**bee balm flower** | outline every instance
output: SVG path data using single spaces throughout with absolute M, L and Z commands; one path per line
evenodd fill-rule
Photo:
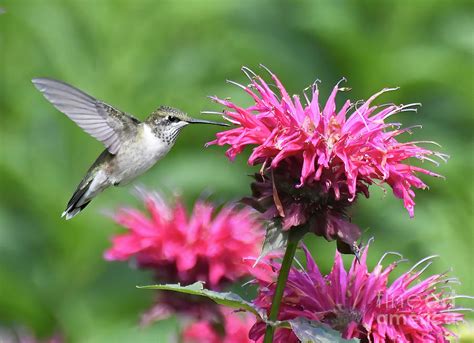
M 278 320 L 289 320 L 300 317 L 324 323 L 341 332 L 344 338 L 359 338 L 363 342 L 398 342 L 403 343 L 448 342 L 448 338 L 453 335 L 445 326 L 461 321 L 464 316 L 454 309 L 453 297 L 444 286 L 451 280 L 444 275 L 436 274 L 420 280 L 421 275 L 427 266 L 417 272 L 416 268 L 431 258 L 423 260 L 389 284 L 389 276 L 398 264 L 396 261 L 385 268 L 381 264 L 383 257 L 371 272 L 366 263 L 368 248 L 364 248 L 360 262 L 354 258 L 350 270 L 345 270 L 340 253 L 336 252 L 335 261 L 331 272 L 327 275 L 322 275 L 308 251 L 306 249 L 307 271 L 292 268 L 284 293 Z M 264 278 L 259 280 L 260 288 L 255 304 L 264 309 L 270 308 L 276 283 Z M 288 329 L 279 329 L 276 333 L 274 342 L 293 343 L 298 341 L 295 335 Z M 264 334 L 265 324 L 258 321 L 251 330 L 251 338 L 257 339 Z
M 368 186 L 374 183 L 381 186 L 388 183 L 396 197 L 401 198 L 410 216 L 414 215 L 414 188 L 427 188 L 426 184 L 419 178 L 418 174 L 439 175 L 409 163 L 410 158 L 437 163 L 432 156 L 446 159 L 445 155 L 421 147 L 415 142 L 398 142 L 397 137 L 410 129 L 402 129 L 400 124 L 387 122 L 392 115 L 405 111 L 413 111 L 416 104 L 402 105 L 373 105 L 374 100 L 382 94 L 393 89 L 384 89 L 364 101 L 353 104 L 348 99 L 339 110 L 336 105 L 336 94 L 343 89 L 337 84 L 324 105 L 320 104 L 319 91 L 316 82 L 310 89 L 310 95 L 305 94 L 305 102 L 301 101 L 299 95 L 290 96 L 276 75 L 269 72 L 276 86 L 276 92 L 259 76 L 243 68 L 251 83 L 247 86 L 236 84 L 249 94 L 255 104 L 244 108 L 227 99 L 211 98 L 227 108 L 224 112 L 225 117 L 238 127 L 217 133 L 217 139 L 207 144 L 229 145 L 226 155 L 232 160 L 247 146 L 254 146 L 248 161 L 251 165 L 262 164 L 262 171 L 253 187 L 254 198 L 252 204 L 269 217 L 282 217 L 284 229 L 309 223 L 312 231 L 329 239 L 337 239 L 345 249 L 354 245 L 360 234 L 358 229 L 347 220 L 346 210 L 360 193 L 369 195 Z
M 244 258 L 258 255 L 263 239 L 263 232 L 254 211 L 249 208 L 239 209 L 234 206 L 225 206 L 219 211 L 210 203 L 199 201 L 195 204 L 192 215 L 188 216 L 181 201 L 177 198 L 174 205 L 169 205 L 156 193 L 142 192 L 147 214 L 132 208 L 122 208 L 114 216 L 114 221 L 128 229 L 127 233 L 117 235 L 112 240 L 113 246 L 104 253 L 105 259 L 122 261 L 134 259 L 139 268 L 154 271 L 157 282 L 164 283 L 180 283 L 185 285 L 204 280 L 207 288 L 218 290 L 228 283 L 249 275 L 249 263 Z M 165 292 L 158 292 L 154 306 L 142 315 L 141 324 L 145 325 L 166 318 L 175 313 L 181 313 L 196 318 L 216 318 L 218 310 L 214 302 L 201 297 L 178 294 L 171 296 Z
M 182 203 L 177 199 L 171 207 L 156 193 L 144 193 L 143 198 L 148 214 L 135 209 L 127 208 L 120 209 L 113 218 L 116 222 L 128 229 L 127 233 L 117 235 L 112 239 L 113 245 L 104 255 L 107 260 L 128 260 L 134 258 L 140 268 L 153 270 L 159 282 L 179 282 L 186 284 L 203 281 L 212 289 L 219 289 L 223 282 L 235 280 L 248 274 L 248 265 L 242 261 L 245 257 L 258 255 L 263 238 L 263 233 L 254 212 L 247 208 L 241 209 L 231 206 L 225 206 L 219 211 L 209 203 L 200 200 L 195 204 L 192 215 L 188 216 Z

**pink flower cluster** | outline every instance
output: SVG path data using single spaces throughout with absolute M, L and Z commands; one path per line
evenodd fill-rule
M 234 206 L 225 206 L 217 214 L 216 207 L 201 200 L 195 204 L 192 215 L 188 216 L 181 201 L 176 199 L 174 206 L 167 205 L 157 193 L 144 193 L 143 198 L 148 214 L 138 210 L 129 208 L 120 209 L 114 216 L 114 220 L 120 225 L 128 229 L 127 233 L 117 235 L 112 239 L 113 245 L 105 254 L 106 260 L 126 260 L 134 258 L 140 268 L 153 269 L 159 282 L 180 282 L 185 285 L 199 280 L 206 282 L 209 288 L 219 289 L 223 283 L 240 278 L 249 274 L 247 264 L 242 262 L 245 257 L 258 255 L 263 238 L 263 232 L 254 212 L 248 208 L 238 209 Z
M 272 315 L 278 312 L 278 321 L 287 321 L 303 318 L 320 323 L 340 332 L 344 338 L 376 343 L 445 342 L 454 335 L 446 326 L 464 320 L 460 310 L 454 307 L 455 296 L 444 286 L 451 281 L 445 274 L 436 274 L 421 280 L 422 274 L 430 264 L 430 258 L 424 259 L 389 284 L 389 278 L 400 260 L 383 267 L 384 256 L 370 272 L 367 265 L 368 246 L 360 253 L 357 241 L 360 237 L 360 229 L 350 221 L 348 210 L 360 193 L 368 197 L 370 184 L 390 185 L 395 196 L 402 199 L 410 217 L 414 216 L 414 189 L 423 189 L 427 187 L 418 175 L 440 176 L 430 171 L 411 164 L 411 159 L 436 163 L 433 156 L 445 161 L 446 155 L 418 146 L 420 142 L 399 142 L 399 135 L 411 131 L 387 120 L 393 115 L 405 111 L 413 111 L 416 104 L 402 105 L 373 105 L 375 98 L 392 89 L 384 89 L 364 101 L 352 103 L 348 99 L 339 110 L 336 105 L 337 93 L 346 89 L 337 84 L 324 105 L 320 105 L 317 83 L 313 84 L 303 103 L 297 95 L 291 97 L 276 76 L 270 72 L 276 90 L 248 69 L 242 68 L 251 81 L 248 86 L 238 85 L 254 100 L 251 106 L 241 107 L 226 99 L 212 98 L 225 107 L 224 116 L 238 127 L 217 134 L 217 139 L 208 144 L 229 145 L 227 156 L 233 160 L 248 144 L 254 147 L 248 163 L 263 165 L 252 184 L 252 197 L 243 200 L 262 213 L 262 218 L 274 221 L 275 227 L 285 230 L 301 227 L 301 233 L 312 232 L 329 240 L 337 240 L 339 252 L 352 252 L 356 254 L 350 269 L 346 270 L 340 253 L 336 252 L 334 264 L 329 274 L 323 275 L 305 247 L 306 269 L 291 268 L 279 311 L 272 310 Z M 178 198 L 170 206 L 156 193 L 142 192 L 147 213 L 129 208 L 120 209 L 112 218 L 129 231 L 112 238 L 113 246 L 104 254 L 107 260 L 134 260 L 139 268 L 152 270 L 160 283 L 190 284 L 200 280 L 206 282 L 207 288 L 220 291 L 226 284 L 253 274 L 259 287 L 255 305 L 269 313 L 274 300 L 277 276 L 281 267 L 269 257 L 252 269 L 250 259 L 258 256 L 265 237 L 257 215 L 251 209 L 225 205 L 218 212 L 214 206 L 204 201 L 197 201 L 190 216 Z M 182 294 L 171 296 L 165 292 L 158 292 L 155 306 L 143 316 L 142 323 L 147 324 L 175 313 L 186 313 L 196 321 L 186 327 L 181 338 L 184 343 L 234 343 L 261 342 L 267 325 L 248 314 L 239 315 L 204 298 Z M 273 342 L 298 343 L 297 335 L 288 328 L 277 328 Z M 284 265 L 292 263 L 285 256 Z
M 412 188 L 426 188 L 425 182 L 418 178 L 417 173 L 439 176 L 431 171 L 412 165 L 407 161 L 411 158 L 435 162 L 430 156 L 434 155 L 444 159 L 445 155 L 418 146 L 416 142 L 399 142 L 396 138 L 401 134 L 411 130 L 400 128 L 401 124 L 385 122 L 393 115 L 405 111 L 413 111 L 416 104 L 402 105 L 373 105 L 372 102 L 380 95 L 393 89 L 384 89 L 370 97 L 367 101 L 352 103 L 348 99 L 341 108 L 337 110 L 336 101 L 337 92 L 345 89 L 336 84 L 324 107 L 320 105 L 318 88 L 316 82 L 310 89 L 311 93 L 309 97 L 305 94 L 305 103 L 296 95 L 290 96 L 276 75 L 269 72 L 278 90 L 275 93 L 263 79 L 246 68 L 242 69 L 252 82 L 247 86 L 236 84 L 252 97 L 254 104 L 248 107 L 241 107 L 228 100 L 212 97 L 213 100 L 226 107 L 225 117 L 238 127 L 217 134 L 217 139 L 207 144 L 231 145 L 226 154 L 232 160 L 248 145 L 255 146 L 248 162 L 276 168 L 285 160 L 297 165 L 299 181 L 293 186 L 299 187 L 318 183 L 326 193 L 332 192 L 337 200 L 341 197 L 341 189 L 346 189 L 351 201 L 369 185 L 386 183 L 392 187 L 395 196 L 402 199 L 411 217 L 414 215 L 414 192 Z
M 127 233 L 118 235 L 113 238 L 113 246 L 104 254 L 107 260 L 128 260 L 134 258 L 139 267 L 154 270 L 157 282 L 189 284 L 200 280 L 206 282 L 209 288 L 219 290 L 229 282 L 250 275 L 251 262 L 243 259 L 250 256 L 254 257 L 258 255 L 263 241 L 263 231 L 255 212 L 248 208 L 239 209 L 235 206 L 225 206 L 219 211 L 212 205 L 204 201 L 197 201 L 191 215 L 187 216 L 183 203 L 176 198 L 173 206 L 168 205 L 158 193 L 141 192 L 147 213 L 132 208 L 122 208 L 113 217 L 117 223 L 128 229 Z M 195 321 L 184 330 L 182 336 L 184 342 L 237 343 L 249 343 L 248 332 L 254 321 L 247 315 L 238 316 L 218 306 L 211 300 L 201 297 L 177 293 L 170 296 L 170 292 L 157 292 L 155 304 L 142 315 L 141 324 L 147 325 L 175 314 L 183 314 Z
M 410 343 L 448 342 L 448 338 L 453 335 L 445 325 L 462 321 L 463 317 L 454 307 L 454 297 L 443 286 L 452 280 L 441 274 L 436 274 L 420 280 L 421 275 L 430 263 L 420 270 L 415 269 L 430 258 L 424 259 L 399 277 L 389 285 L 389 276 L 399 262 L 394 262 L 384 269 L 380 260 L 372 271 L 368 271 L 367 260 L 368 246 L 363 252 L 359 263 L 354 257 L 350 270 L 345 270 L 341 256 L 337 251 L 332 271 L 327 275 L 323 275 L 309 253 L 305 248 L 307 265 L 305 270 L 291 268 L 279 315 L 279 320 L 289 320 L 300 317 L 324 323 L 341 332 L 344 338 L 356 338 L 375 343 L 389 342 Z M 273 298 L 276 275 L 272 277 L 259 279 L 260 290 L 255 304 L 264 309 L 269 309 Z M 298 342 L 297 337 L 289 329 L 279 329 L 276 333 L 274 342 Z M 263 335 L 266 325 L 262 322 L 256 322 L 250 333 L 250 337 L 256 339 Z

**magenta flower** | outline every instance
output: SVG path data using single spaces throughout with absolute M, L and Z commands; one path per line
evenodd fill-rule
M 454 309 L 454 296 L 444 286 L 451 280 L 444 274 L 435 274 L 423 280 L 419 278 L 430 263 L 417 272 L 417 267 L 431 258 L 426 258 L 389 284 L 388 278 L 399 262 L 395 262 L 384 268 L 381 264 L 383 257 L 370 273 L 366 263 L 368 247 L 363 252 L 359 263 L 354 257 L 351 268 L 347 271 L 344 267 L 341 255 L 336 251 L 335 262 L 330 273 L 323 276 L 306 248 L 307 271 L 291 268 L 279 313 L 279 320 L 289 320 L 300 317 L 324 323 L 341 332 L 344 338 L 359 338 L 363 342 L 383 343 L 381 342 L 406 343 L 446 342 L 454 334 L 444 326 L 462 321 L 464 316 Z M 259 278 L 260 289 L 255 303 L 263 309 L 270 309 L 276 283 L 270 280 L 276 278 L 276 273 L 272 278 Z M 298 342 L 296 337 L 289 329 L 279 329 L 276 333 L 274 342 Z M 251 338 L 258 339 L 264 334 L 265 324 L 258 321 L 251 330 Z
M 319 91 L 315 82 L 312 86 L 310 98 L 305 94 L 306 103 L 302 103 L 297 95 L 291 97 L 277 77 L 269 72 L 278 89 L 275 93 L 262 78 L 254 74 L 248 68 L 242 68 L 252 83 L 247 86 L 236 84 L 252 97 L 254 104 L 248 107 L 241 107 L 227 100 L 212 97 L 213 100 L 227 107 L 225 117 L 239 127 L 216 134 L 218 138 L 208 144 L 231 145 L 226 154 L 232 160 L 248 145 L 255 146 L 248 162 L 253 165 L 261 163 L 274 169 L 278 168 L 284 162 L 291 164 L 296 173 L 291 176 L 296 178 L 294 186 L 298 187 L 318 185 L 322 192 L 329 193 L 336 201 L 346 196 L 348 201 L 353 201 L 358 193 L 363 192 L 367 194 L 367 186 L 374 183 L 382 186 L 385 183 L 391 186 L 396 197 L 403 199 L 405 207 L 412 217 L 414 213 L 414 187 L 423 189 L 427 187 L 417 174 L 438 175 L 428 170 L 409 164 L 408 159 L 413 158 L 435 162 L 430 156 L 434 155 L 444 160 L 445 155 L 418 146 L 416 142 L 399 142 L 396 138 L 410 129 L 401 129 L 399 123 L 387 123 L 386 120 L 393 115 L 405 111 L 413 111 L 416 104 L 402 105 L 372 105 L 373 101 L 382 94 L 393 89 L 384 89 L 372 96 L 366 101 L 351 103 L 348 99 L 341 108 L 337 110 L 335 101 L 338 91 L 345 90 L 336 84 L 324 107 L 319 104 Z
M 219 289 L 226 282 L 248 275 L 248 263 L 242 262 L 245 257 L 258 255 L 263 238 L 263 233 L 253 211 L 247 208 L 238 210 L 235 206 L 225 206 L 218 213 L 213 205 L 200 200 L 195 204 L 192 215 L 188 217 L 181 201 L 177 198 L 173 206 L 168 206 L 157 193 L 144 193 L 143 198 L 148 214 L 129 208 L 120 209 L 114 216 L 115 222 L 128 229 L 128 233 L 117 235 L 112 240 L 113 246 L 104 253 L 107 260 L 127 260 L 134 258 L 139 268 L 152 269 L 160 282 L 167 282 L 189 284 L 199 280 L 206 282 L 208 288 Z
M 233 312 L 229 309 L 221 308 L 221 315 L 218 321 L 212 321 L 207 318 L 205 319 L 191 324 L 185 328 L 182 335 L 183 339 L 183 343 L 248 343 L 255 342 L 254 340 L 249 338 L 249 332 L 255 321 L 254 315 Z M 258 338 L 257 342 L 261 342 L 263 340 Z

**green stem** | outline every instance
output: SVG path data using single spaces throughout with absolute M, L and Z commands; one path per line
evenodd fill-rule
M 296 238 L 294 233 L 293 236 L 290 229 L 288 242 L 285 253 L 279 273 L 276 287 L 270 312 L 269 318 L 268 318 L 270 322 L 275 322 L 278 318 L 279 311 L 285 287 L 288 277 L 290 269 L 292 265 L 293 261 L 300 237 Z M 275 329 L 275 327 L 269 324 L 267 324 L 264 341 L 264 343 L 272 343 Z

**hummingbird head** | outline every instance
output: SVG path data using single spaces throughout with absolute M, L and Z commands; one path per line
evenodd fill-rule
M 229 126 L 229 124 L 204 120 L 194 119 L 178 109 L 166 106 L 161 106 L 153 112 L 151 114 L 146 121 L 159 135 L 169 140 L 169 139 L 174 141 L 181 128 L 190 124 L 207 124 L 225 126 Z
M 225 123 L 196 119 L 189 116 L 183 112 L 178 109 L 166 106 L 161 106 L 153 112 L 147 119 L 147 122 L 155 126 L 160 126 L 165 127 L 167 126 L 175 128 L 181 128 L 189 124 L 207 124 L 225 126 L 229 126 L 229 124 Z

